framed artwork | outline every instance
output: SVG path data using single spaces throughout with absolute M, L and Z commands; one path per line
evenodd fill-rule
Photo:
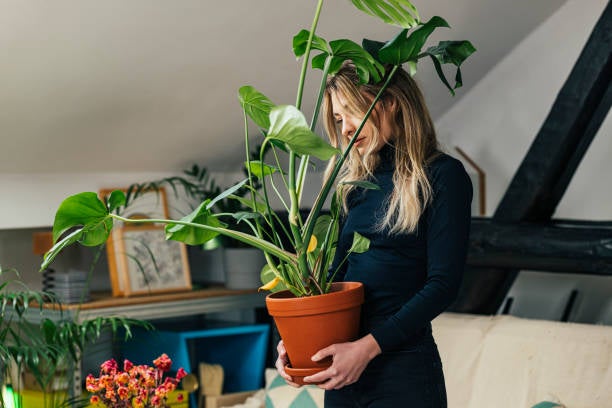
M 107 242 L 106 248 L 112 292 L 114 296 L 126 296 L 159 292 L 165 292 L 191 289 L 191 284 L 185 244 L 172 241 L 166 241 L 162 224 L 132 224 L 125 226 L 120 222 L 115 221 L 115 225 Z M 121 215 L 127 218 L 168 218 L 168 209 L 165 189 L 140 192 L 135 198 L 130 199 L 128 206 L 121 209 Z M 167 274 L 177 275 L 175 254 L 179 254 L 182 265 L 181 279 L 175 281 L 172 285 L 162 284 Z M 101 197 L 107 197 L 114 189 L 104 189 L 99 192 Z M 118 188 L 126 192 L 128 188 Z M 165 270 L 170 267 L 170 271 Z
M 191 281 L 186 248 L 184 244 L 170 240 L 165 240 L 164 226 L 146 225 L 140 226 L 126 226 L 118 230 L 121 268 L 125 273 L 123 277 L 123 296 L 189 290 L 191 290 Z

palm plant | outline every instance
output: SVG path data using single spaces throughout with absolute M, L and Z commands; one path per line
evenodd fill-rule
M 369 116 L 399 67 L 405 64 L 413 76 L 417 70 L 417 62 L 424 58 L 431 59 L 441 80 L 452 94 L 462 83 L 460 65 L 475 49 L 469 41 L 444 41 L 423 50 L 425 43 L 434 29 L 450 26 L 438 15 L 423 23 L 413 4 L 406 0 L 350 0 L 358 9 L 400 29 L 396 37 L 385 43 L 365 39 L 361 45 L 345 39 L 327 41 L 315 33 L 323 3 L 319 0 L 310 30 L 300 30 L 293 39 L 293 51 L 302 61 L 295 105 L 276 105 L 262 93 L 249 86 L 240 87 L 239 98 L 244 113 L 247 178 L 213 198 L 207 198 L 190 214 L 179 220 L 153 219 L 126 219 L 115 212 L 126 203 L 125 194 L 116 190 L 103 202 L 92 192 L 79 193 L 66 199 L 57 210 L 53 231 L 55 246 L 45 255 L 44 269 L 65 246 L 76 242 L 92 246 L 104 244 L 115 220 L 130 223 L 164 223 L 167 238 L 198 246 L 222 234 L 264 251 L 268 263 L 262 272 L 263 289 L 277 290 L 285 287 L 298 297 L 326 293 L 331 287 L 328 269 L 333 258 L 338 231 L 339 205 L 342 186 L 331 192 L 337 176 Z M 353 62 L 363 83 L 382 83 L 382 87 L 345 150 L 336 149 L 314 133 L 327 76 L 336 73 L 346 59 Z M 322 187 L 308 216 L 300 216 L 301 199 L 311 156 L 335 162 L 333 169 Z M 312 119 L 308 121 L 300 110 L 306 75 L 310 61 L 313 68 L 322 70 L 321 81 Z M 248 225 L 250 232 L 243 232 L 227 226 L 212 209 L 221 200 L 237 199 L 249 209 L 229 214 L 237 221 Z M 264 137 L 259 160 L 251 160 L 248 154 L 250 150 L 249 119 L 257 125 Z M 289 216 L 284 221 L 270 206 L 271 191 L 278 195 Z M 350 252 L 367 251 L 368 240 L 356 233 Z M 456 69 L 455 84 L 451 86 L 442 69 L 443 64 L 455 65 Z M 329 214 L 321 215 L 323 204 L 331 193 L 331 209 Z M 270 164 L 264 161 L 263 150 L 270 147 L 274 160 Z M 356 181 L 352 183 L 364 188 L 377 188 L 371 182 Z M 248 189 L 248 197 L 236 197 L 235 192 L 242 188 Z M 288 164 L 284 169 L 279 158 L 281 154 L 286 154 Z M 275 178 L 280 178 L 284 191 L 280 191 Z M 256 183 L 263 184 L 260 192 L 255 187 Z

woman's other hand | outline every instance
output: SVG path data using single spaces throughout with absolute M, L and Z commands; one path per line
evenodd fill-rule
M 318 373 L 304 378 L 304 382 L 320 383 L 319 387 L 326 390 L 339 389 L 357 381 L 368 364 L 374 357 L 381 353 L 381 349 L 372 335 L 368 335 L 354 342 L 341 343 L 332 345 L 319 351 L 312 356 L 312 361 L 318 361 L 331 356 L 333 361 L 330 367 Z
M 292 377 L 288 375 L 285 371 L 285 367 L 289 364 L 288 356 L 284 345 L 281 339 L 277 345 L 278 357 L 276 361 L 275 366 L 280 376 L 290 385 L 294 387 L 301 387 L 301 385 L 294 383 Z

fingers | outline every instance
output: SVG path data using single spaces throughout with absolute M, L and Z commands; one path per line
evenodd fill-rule
M 287 353 L 282 340 L 277 344 L 278 357 L 275 363 L 275 367 L 280 376 L 290 385 L 294 387 L 301 387 L 301 385 L 294 383 L 292 377 L 285 372 L 285 368 L 289 363 Z
M 304 378 L 304 382 L 311 383 L 317 383 L 318 387 L 327 390 L 339 389 L 347 385 L 354 383 L 357 380 L 350 378 L 345 374 L 339 371 L 336 367 L 332 365 L 327 369 L 315 374 Z
M 335 353 L 336 348 L 335 345 L 332 345 L 320 350 L 317 352 L 311 357 L 312 361 L 319 361 L 329 356 L 333 356 Z

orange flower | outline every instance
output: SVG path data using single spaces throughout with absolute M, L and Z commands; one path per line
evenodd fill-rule
M 164 353 L 159 357 L 153 361 L 153 362 L 155 366 L 156 367 L 164 372 L 166 372 L 170 370 L 172 363 L 171 359 Z
M 187 374 L 183 368 L 179 368 L 175 377 L 165 377 L 164 373 L 170 370 L 172 361 L 166 354 L 162 355 L 153 361 L 154 367 L 143 365 L 135 365 L 128 360 L 124 360 L 122 372 L 117 366 L 116 361 L 112 359 L 105 362 L 100 366 L 100 374 L 99 379 L 90 374 L 86 377 L 86 389 L 93 394 L 90 398 L 90 402 L 95 404 L 101 403 L 108 407 L 121 408 L 142 408 L 165 407 L 168 395 L 172 391 L 176 390 L 178 382 Z M 178 397 L 178 401 L 182 401 L 184 397 L 181 393 Z

